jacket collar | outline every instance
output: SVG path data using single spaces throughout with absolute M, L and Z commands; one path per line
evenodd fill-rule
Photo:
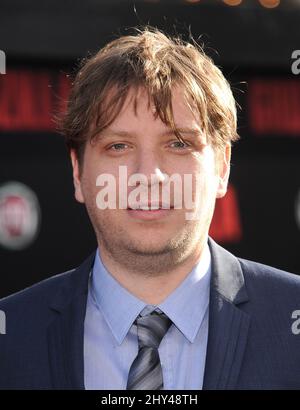
M 208 243 L 211 251 L 212 259 L 212 264 L 213 274 L 211 280 L 211 288 L 213 291 L 218 293 L 224 298 L 236 305 L 248 301 L 248 295 L 246 290 L 244 278 L 240 263 L 236 257 L 222 247 L 217 244 L 213 239 L 209 238 Z
M 207 347 L 206 362 L 203 385 L 203 389 L 234 389 L 237 383 L 242 363 L 247 340 L 247 336 L 251 317 L 240 308 L 248 302 L 249 298 L 247 293 L 243 274 L 239 260 L 233 255 L 218 245 L 209 237 L 209 245 L 211 250 L 212 260 L 212 272 L 210 294 L 208 343 Z
M 84 323 L 87 299 L 88 289 L 89 275 L 93 265 L 95 256 L 94 251 L 78 268 L 71 272 L 64 273 L 65 279 L 64 283 L 58 291 L 50 307 L 54 313 L 55 317 L 48 327 L 48 345 L 50 372 L 54 389 L 84 389 L 84 365 L 83 361 L 84 341 Z

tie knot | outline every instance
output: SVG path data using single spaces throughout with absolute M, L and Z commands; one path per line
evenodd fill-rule
M 149 347 L 158 348 L 164 336 L 168 330 L 172 323 L 172 322 L 164 313 L 160 314 L 154 311 L 150 314 L 145 316 L 138 316 L 136 320 L 137 329 L 139 345 L 139 348 L 145 347 Z

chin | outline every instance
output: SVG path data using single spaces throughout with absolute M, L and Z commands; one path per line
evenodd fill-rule
M 144 241 L 146 242 L 139 241 L 138 243 L 134 241 L 136 243 L 131 243 L 131 246 L 129 246 L 129 249 L 133 252 L 137 254 L 150 254 L 148 255 L 155 254 L 160 254 L 169 252 L 171 249 L 169 242 L 164 242 L 164 243 L 156 241 L 155 240 L 153 241 Z

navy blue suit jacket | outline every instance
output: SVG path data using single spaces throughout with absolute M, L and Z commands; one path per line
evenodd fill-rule
M 293 319 L 292 312 L 300 309 L 300 278 L 295 275 L 253 262 L 237 258 L 210 239 L 209 244 L 212 256 L 212 272 L 209 317 L 209 333 L 203 389 L 300 389 L 300 334 L 292 330 Z M 58 275 L 8 297 L 0 301 L 0 309 L 6 313 L 6 335 L 0 335 L 0 388 L 17 389 L 84 389 L 84 368 L 83 357 L 84 323 L 87 298 L 89 273 L 94 261 L 95 252 L 77 268 Z

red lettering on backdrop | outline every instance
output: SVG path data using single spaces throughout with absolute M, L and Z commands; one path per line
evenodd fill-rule
M 222 242 L 237 242 L 241 240 L 242 236 L 242 229 L 237 195 L 236 191 L 233 185 L 229 184 L 228 188 L 227 193 L 224 198 L 216 200 L 216 205 L 212 222 L 211 224 L 209 233 L 211 237 L 217 241 Z
M 296 80 L 285 80 L 277 79 L 275 80 L 261 79 L 249 81 L 248 105 L 249 119 L 250 126 L 254 133 L 258 135 L 266 134 L 273 135 L 283 135 L 300 136 L 300 82 Z
M 58 83 L 57 81 L 58 87 L 58 94 L 59 98 L 57 101 L 56 99 L 57 105 L 56 109 L 61 112 L 64 112 L 66 108 L 66 105 L 70 89 L 70 81 L 68 76 L 64 74 L 60 74 L 58 77 Z
M 0 76 L 0 127 L 3 129 L 11 129 L 12 125 L 12 119 L 14 115 L 16 98 L 18 86 L 17 81 L 17 77 L 15 72 L 7 72 L 7 74 Z
M 52 120 L 52 115 L 57 112 L 58 107 L 62 105 L 61 102 L 66 100 L 69 90 L 69 81 L 65 74 L 53 73 L 46 71 L 33 72 L 26 70 L 9 70 L 6 75 L 0 76 L 0 130 L 19 131 L 24 131 L 28 130 L 37 131 L 53 131 L 54 127 L 54 123 Z
M 18 129 L 22 127 L 23 130 L 31 129 L 35 128 L 36 124 L 39 124 L 39 119 L 37 115 L 35 118 L 35 113 L 36 99 L 40 98 L 34 94 L 32 76 L 31 72 L 20 72 L 18 76 L 18 93 L 19 97 L 15 105 L 15 120 L 14 124 Z
M 58 107 L 64 107 L 63 101 L 66 101 L 70 86 L 69 78 L 63 73 L 57 73 L 48 71 L 10 70 L 4 75 L 0 76 L 0 130 L 22 131 L 23 130 L 50 131 L 54 129 L 54 124 L 51 118 L 53 114 L 57 112 Z M 248 106 L 250 125 L 255 134 L 286 135 L 300 136 L 300 81 L 292 79 L 287 80 L 277 79 L 257 79 L 249 81 Z

